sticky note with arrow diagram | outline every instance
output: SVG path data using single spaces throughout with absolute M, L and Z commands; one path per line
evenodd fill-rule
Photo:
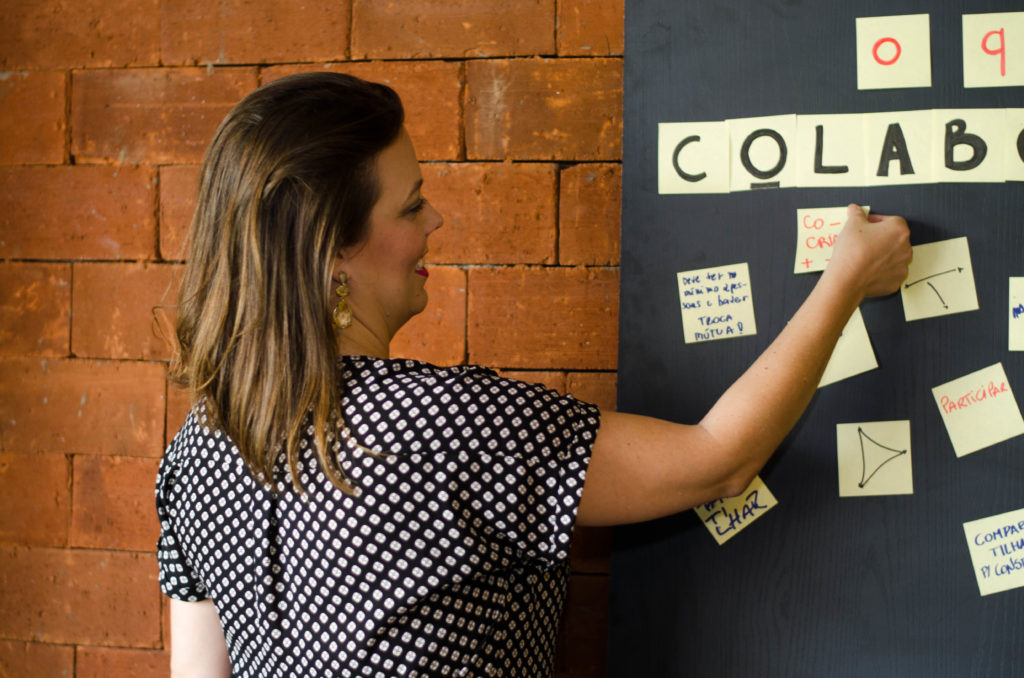
M 979 309 L 968 244 L 966 236 L 952 239 L 920 245 L 913 247 L 913 259 L 909 267 L 909 274 L 900 289 L 903 303 L 905 318 L 908 321 L 975 310 Z

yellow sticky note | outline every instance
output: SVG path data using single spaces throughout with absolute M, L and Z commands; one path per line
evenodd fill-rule
M 928 183 L 932 182 L 932 130 L 933 112 L 929 110 L 869 113 L 861 116 L 864 124 L 865 185 L 896 185 Z
M 797 238 L 794 270 L 795 274 L 823 271 L 829 262 L 834 245 L 847 219 L 847 206 L 840 207 L 808 208 L 797 209 Z M 863 206 L 865 214 L 869 213 L 870 207 Z
M 908 321 L 975 310 L 979 309 L 967 238 L 961 237 L 942 241 L 914 246 L 908 276 L 900 287 L 905 317 Z
M 685 343 L 691 343 L 757 334 L 756 330 L 748 263 L 730 265 L 682 272 L 676 274 L 682 314 Z
M 921 87 L 931 87 L 930 27 L 928 14 L 856 18 L 856 39 L 857 85 L 860 90 Z
M 839 482 L 839 493 L 842 497 L 913 494 L 913 484 L 910 445 L 910 422 L 906 420 L 837 424 L 837 447 Z
M 1010 277 L 1009 282 L 1008 347 L 1009 351 L 1024 351 L 1024 277 Z
M 797 156 L 796 115 L 782 115 L 728 120 L 730 139 L 730 189 L 734 191 L 769 188 L 796 187 L 796 160 Z
M 720 546 L 777 504 L 777 500 L 765 485 L 758 475 L 753 480 L 744 491 L 735 497 L 720 499 L 695 507 L 694 510 Z
M 835 115 L 797 115 L 797 134 L 799 158 L 797 165 L 797 185 L 801 187 L 859 186 L 864 184 L 863 120 L 861 114 L 839 114 Z
M 1024 586 L 1024 508 L 1001 514 L 963 523 L 965 535 L 981 596 L 1004 591 Z
M 1008 383 L 1002 364 L 998 363 L 932 389 L 933 395 L 958 458 L 1024 433 L 1024 420 Z
M 933 112 L 932 134 L 933 138 L 932 153 L 934 182 L 1001 182 L 1005 180 L 1005 170 L 1007 133 L 1005 109 L 938 109 Z
M 1024 108 L 1005 109 L 1006 133 L 1004 178 L 1008 181 L 1024 181 Z
M 845 326 L 821 378 L 818 385 L 819 388 L 877 368 L 878 364 L 859 308 L 857 308 Z
M 709 122 L 667 122 L 658 124 L 658 194 L 720 193 L 729 192 L 730 171 L 729 162 L 729 128 L 725 121 Z
M 1024 85 L 1024 12 L 1002 12 L 1004 13 L 966 14 L 962 18 L 963 56 L 964 88 L 1014 86 Z

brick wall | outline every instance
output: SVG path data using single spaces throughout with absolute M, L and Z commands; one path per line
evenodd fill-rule
M 391 84 L 403 97 L 425 177 L 425 192 L 446 217 L 446 225 L 431 238 L 430 306 L 396 337 L 393 353 L 445 364 L 476 362 L 613 407 L 616 361 L 623 0 L 222 0 L 37 0 L 0 6 L 0 676 L 167 676 L 167 613 L 156 582 L 153 482 L 159 456 L 189 407 L 185 396 L 167 385 L 165 333 L 183 260 L 183 242 L 195 195 L 198 164 L 215 127 L 231 105 L 259 84 L 298 71 L 333 68 Z M 569 602 L 556 664 L 559 676 L 602 676 L 607 602 L 608 532 L 596 530 L 577 535 Z

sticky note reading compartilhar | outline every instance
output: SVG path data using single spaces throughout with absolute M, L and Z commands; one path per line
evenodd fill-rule
M 981 596 L 1004 591 L 1024 586 L 1024 508 L 969 522 L 963 524 L 965 535 Z
M 723 498 L 697 506 L 694 510 L 720 546 L 730 539 L 777 504 L 777 500 L 764 484 L 758 475 L 753 480 L 744 491 L 735 497 Z
M 749 270 L 747 262 L 717 267 L 677 273 L 677 279 L 682 315 L 685 343 L 691 343 L 756 334 Z

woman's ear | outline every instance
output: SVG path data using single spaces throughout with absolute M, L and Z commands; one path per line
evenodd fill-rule
M 342 250 L 339 250 L 335 256 L 332 265 L 332 279 L 335 283 L 339 282 L 339 278 L 340 274 L 343 270 L 345 262 L 345 257 Z

